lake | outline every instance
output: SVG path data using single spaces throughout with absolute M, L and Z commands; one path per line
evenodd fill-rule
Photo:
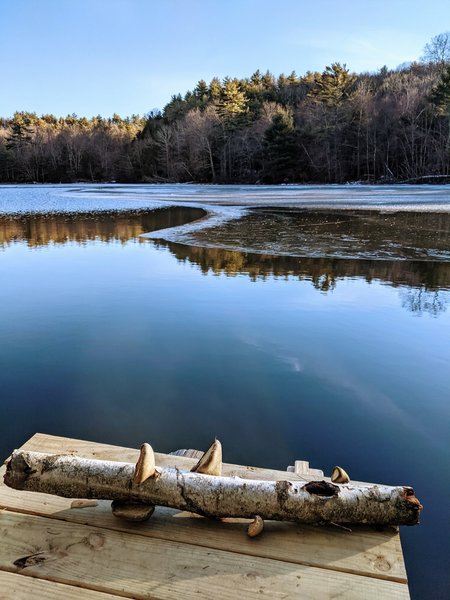
M 75 185 L 71 186 L 5 186 L 0 188 L 0 249 L 1 313 L 0 380 L 2 417 L 0 451 L 3 458 L 37 431 L 135 447 L 147 440 L 158 451 L 167 452 L 179 448 L 206 449 L 215 435 L 222 441 L 225 461 L 284 469 L 296 459 L 304 459 L 329 474 L 333 466 L 342 465 L 355 480 L 412 485 L 424 506 L 420 527 L 401 528 L 412 598 L 449 598 L 450 509 L 446 494 L 450 472 L 450 188 L 446 186 L 165 186 Z

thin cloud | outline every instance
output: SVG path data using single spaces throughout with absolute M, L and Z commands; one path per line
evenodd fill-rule
M 374 70 L 386 65 L 393 67 L 405 62 L 418 59 L 422 51 L 423 46 L 426 40 L 422 42 L 415 36 L 407 33 L 390 30 L 373 31 L 362 39 L 360 34 L 351 35 L 339 32 L 322 35 L 318 35 L 313 32 L 306 34 L 299 30 L 292 30 L 288 35 L 283 37 L 284 43 L 295 48 L 304 49 L 303 61 L 318 63 L 321 59 L 326 64 L 337 61 L 346 62 L 349 68 L 356 71 Z

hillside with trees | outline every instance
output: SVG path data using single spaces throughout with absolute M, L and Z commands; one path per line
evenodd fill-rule
M 201 79 L 191 92 L 174 95 L 161 112 L 155 111 L 143 117 L 134 115 L 124 119 L 117 115 L 107 119 L 98 116 L 90 119 L 70 115 L 64 118 L 21 112 L 0 120 L 0 182 L 72 182 L 77 181 L 247 183 L 272 183 L 293 182 L 338 183 L 350 181 L 375 182 L 434 180 L 450 175 L 450 32 L 436 36 L 426 47 L 421 61 L 390 70 L 384 67 L 375 73 L 353 73 L 339 62 L 328 66 L 321 72 L 309 72 L 302 76 L 256 72 L 247 79 L 215 78 L 208 83 Z

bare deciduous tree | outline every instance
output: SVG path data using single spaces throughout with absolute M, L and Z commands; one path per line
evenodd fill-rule
M 425 45 L 422 57 L 421 57 L 423 61 L 433 63 L 441 67 L 445 66 L 450 60 L 450 31 L 441 33 L 433 37 L 430 42 Z

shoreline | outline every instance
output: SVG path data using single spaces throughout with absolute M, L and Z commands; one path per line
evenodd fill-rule
M 160 186 L 175 185 L 228 186 L 274 187 L 321 186 L 360 186 L 364 187 L 377 186 L 406 186 L 410 185 L 425 186 L 450 185 L 450 175 L 448 176 L 426 176 L 405 180 L 348 181 L 342 182 L 323 182 L 315 181 L 280 183 L 246 182 L 239 182 L 235 181 L 231 182 L 219 181 L 214 182 L 190 181 L 120 181 L 102 180 L 90 181 L 80 180 L 64 182 L 38 181 L 28 181 L 0 182 L 0 188 L 3 186 L 51 186 L 86 185 L 119 185 L 123 186 L 148 185 Z

